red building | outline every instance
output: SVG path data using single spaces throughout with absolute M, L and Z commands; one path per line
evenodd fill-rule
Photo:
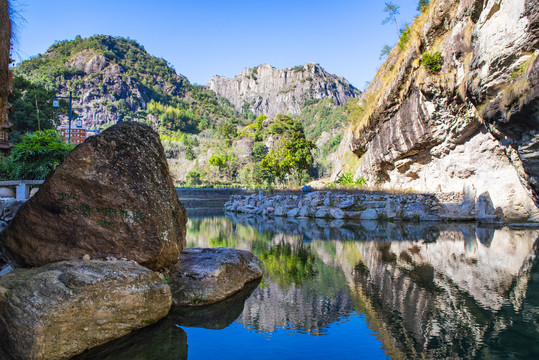
M 79 120 L 76 125 L 71 127 L 71 143 L 78 144 L 82 143 L 87 138 L 88 134 L 86 127 L 81 124 L 83 123 Z M 69 138 L 69 130 L 67 125 L 62 125 L 59 129 L 59 133 L 62 138 L 67 142 Z

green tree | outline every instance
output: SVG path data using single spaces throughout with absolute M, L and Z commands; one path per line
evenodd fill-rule
M 380 59 L 381 59 L 388 56 L 390 53 L 392 49 L 390 46 L 386 45 L 382 48 L 379 58 Z
M 283 181 L 287 174 L 296 173 L 300 187 L 302 183 L 303 173 L 314 161 L 312 150 L 316 148 L 313 142 L 305 138 L 302 125 L 297 121 L 287 116 L 282 115 L 278 115 L 274 123 L 270 128 L 272 132 L 281 136 L 276 146 L 272 149 L 269 152 L 260 163 L 260 167 L 269 171 L 276 177 Z
M 252 154 L 255 162 L 259 162 L 267 155 L 268 151 L 268 150 L 265 144 L 261 142 L 255 142 L 252 149 Z
M 202 183 L 201 180 L 201 174 L 199 171 L 193 170 L 187 173 L 185 179 L 187 183 L 187 186 L 194 186 L 199 185 Z
M 299 121 L 297 121 L 286 115 L 278 114 L 273 122 L 270 127 L 269 132 L 270 134 L 283 135 L 290 135 L 296 132 L 300 132 L 303 133 L 303 127 Z
M 386 18 L 382 21 L 382 24 L 386 24 L 390 22 L 394 22 L 396 29 L 398 37 L 400 34 L 397 21 L 397 17 L 400 13 L 399 8 L 400 10 L 400 6 L 395 4 L 392 2 L 385 2 L 385 6 L 383 10 L 387 14 Z
M 285 166 L 291 171 L 295 172 L 298 178 L 300 187 L 302 184 L 303 171 L 307 170 L 310 165 L 314 162 L 314 158 L 312 152 L 316 147 L 312 141 L 306 139 L 302 134 L 297 132 L 292 137 L 287 143 L 286 155 L 284 160 Z
M 230 139 L 228 140 L 235 138 L 237 135 L 237 131 L 235 125 L 230 122 L 225 122 L 217 127 L 217 133 L 221 138 L 226 139 Z
M 425 12 L 430 2 L 430 0 L 419 0 L 417 10 L 421 12 L 421 13 Z
M 41 180 L 46 178 L 59 164 L 62 160 L 74 147 L 74 145 L 65 143 L 55 130 L 49 129 L 42 131 L 38 131 L 33 133 L 29 133 L 23 136 L 20 142 L 13 147 L 11 155 L 3 160 L 0 167 L 1 171 L 0 178 L 3 180 Z
M 60 99 L 60 108 L 53 108 L 53 102 L 56 92 L 47 90 L 43 86 L 35 84 L 19 76 L 15 76 L 12 91 L 8 99 L 12 105 L 12 111 L 9 115 L 9 120 L 14 131 L 10 134 L 10 139 L 12 143 L 18 143 L 24 134 L 40 130 L 53 129 L 59 124 L 59 115 L 67 115 L 68 111 L 68 105 L 66 101 Z

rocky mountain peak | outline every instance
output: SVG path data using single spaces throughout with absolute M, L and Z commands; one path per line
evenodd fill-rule
M 319 64 L 313 63 L 306 64 L 282 70 L 266 64 L 251 68 L 247 68 L 239 74 L 230 79 L 225 77 L 214 76 L 206 86 L 232 103 L 236 110 L 246 113 L 251 112 L 256 115 L 265 115 L 272 118 L 279 113 L 299 114 L 306 101 L 316 99 L 324 99 L 331 98 L 338 105 L 344 104 L 348 99 L 359 96 L 360 92 L 351 85 L 346 79 L 326 72 Z

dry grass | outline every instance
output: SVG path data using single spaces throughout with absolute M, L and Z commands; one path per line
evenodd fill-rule
M 376 119 L 373 118 L 376 108 L 385 102 L 388 102 L 394 99 L 387 99 L 388 94 L 392 93 L 391 86 L 395 86 L 395 76 L 404 77 L 405 86 L 401 86 L 400 95 L 406 92 L 411 81 L 412 70 L 405 74 L 401 74 L 404 66 L 408 68 L 412 65 L 413 69 L 417 69 L 419 63 L 413 61 L 419 58 L 419 56 L 410 61 L 409 54 L 415 52 L 419 55 L 422 53 L 419 50 L 421 45 L 420 32 L 429 18 L 435 15 L 434 10 L 438 1 L 433 0 L 429 6 L 428 10 L 416 17 L 410 27 L 410 38 L 401 49 L 398 45 L 393 48 L 383 65 L 378 70 L 372 82 L 360 100 L 360 104 L 364 109 L 358 118 L 353 119 L 354 127 L 354 132 L 357 136 L 364 129 L 374 124 Z

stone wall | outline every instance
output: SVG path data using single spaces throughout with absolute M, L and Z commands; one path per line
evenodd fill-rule
M 427 194 L 415 193 L 391 194 L 375 192 L 350 193 L 331 191 L 317 191 L 306 194 L 283 194 L 271 196 L 265 196 L 261 193 L 246 196 L 234 195 L 225 205 L 225 211 L 253 214 L 270 217 L 280 216 L 287 217 L 301 217 L 343 219 L 378 220 L 411 221 L 466 221 L 499 222 L 504 214 L 494 207 L 487 192 L 477 197 L 470 193 L 439 193 Z

